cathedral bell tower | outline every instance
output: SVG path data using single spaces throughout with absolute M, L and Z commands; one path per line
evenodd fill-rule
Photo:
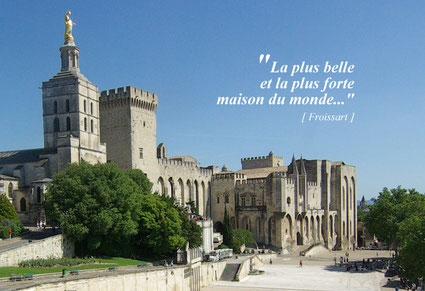
M 79 49 L 75 44 L 72 35 L 72 26 L 75 25 L 70 18 L 70 12 L 68 11 L 65 17 L 65 40 L 64 45 L 60 47 L 61 57 L 61 71 L 47 82 L 43 82 L 42 87 L 43 118 L 44 130 L 44 147 L 57 150 L 58 171 L 62 170 L 68 163 L 77 162 L 84 160 L 91 163 L 102 163 L 106 162 L 106 146 L 100 143 L 99 108 L 99 103 L 98 88 L 92 83 L 80 72 L 79 65 Z

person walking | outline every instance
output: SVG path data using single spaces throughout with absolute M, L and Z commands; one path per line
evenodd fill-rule
M 9 240 L 11 240 L 12 235 L 12 231 L 10 228 L 9 230 Z
M 303 265 L 302 261 L 301 259 L 299 263 L 300 267 L 304 266 Z

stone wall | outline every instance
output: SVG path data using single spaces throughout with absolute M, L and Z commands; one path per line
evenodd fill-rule
M 136 270 L 133 272 L 128 272 L 123 274 L 119 274 L 110 272 L 97 277 L 80 279 L 75 277 L 69 277 L 69 280 L 61 282 L 53 282 L 41 284 L 34 283 L 33 286 L 19 290 L 36 291 L 47 290 L 52 291 L 75 290 L 83 291 L 96 290 L 130 291 L 143 290 L 157 290 L 164 291 L 173 290 L 177 291 L 194 290 L 192 286 L 204 287 L 209 285 L 216 281 L 220 278 L 226 264 L 225 260 L 220 262 L 207 263 L 200 265 L 200 274 L 193 276 L 193 269 L 187 266 L 179 266 L 171 268 L 156 270 Z M 194 282 L 195 279 L 199 282 Z
M 60 258 L 64 256 L 74 256 L 74 248 L 73 243 L 68 240 L 61 234 L 41 240 L 34 241 L 26 245 L 19 247 L 0 253 L 0 267 L 11 266 L 17 266 L 20 261 L 45 258 L 52 257 Z

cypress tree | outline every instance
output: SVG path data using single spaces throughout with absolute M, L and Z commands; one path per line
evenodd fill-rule
M 233 231 L 229 215 L 228 216 L 226 205 L 225 208 L 224 214 L 223 229 L 223 244 L 231 248 L 232 248 L 233 242 Z

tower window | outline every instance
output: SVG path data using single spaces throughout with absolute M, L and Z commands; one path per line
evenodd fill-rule
M 71 130 L 71 121 L 70 117 L 67 117 L 66 120 L 66 130 L 69 131 Z
M 255 206 L 256 204 L 256 197 L 251 197 L 251 206 Z
M 229 195 L 225 195 L 225 203 L 229 203 Z
M 94 130 L 94 124 L 92 119 L 91 121 L 91 131 L 93 134 Z
M 143 148 L 139 148 L 139 158 L 142 159 L 143 159 Z
M 37 202 L 40 203 L 41 203 L 41 188 L 39 187 L 37 187 Z
M 218 196 L 217 197 L 217 204 L 220 203 L 220 200 Z
M 93 114 L 93 103 L 91 103 L 90 105 L 90 109 L 92 116 Z
M 245 197 L 241 197 L 241 206 L 245 206 L 246 204 L 246 198 Z
M 87 118 L 84 118 L 84 131 L 87 131 Z
M 20 201 L 20 209 L 22 212 L 26 211 L 26 202 L 25 198 L 21 198 Z
M 60 125 L 59 120 L 60 119 L 56 118 L 54 120 L 54 132 L 59 132 L 60 130 Z
M 57 101 L 54 101 L 54 113 L 57 114 L 58 112 L 58 108 Z
M 66 101 L 66 112 L 70 112 L 70 102 L 68 98 Z
M 86 100 L 84 100 L 83 105 L 84 109 L 83 107 L 85 113 L 86 111 L 87 104 Z

